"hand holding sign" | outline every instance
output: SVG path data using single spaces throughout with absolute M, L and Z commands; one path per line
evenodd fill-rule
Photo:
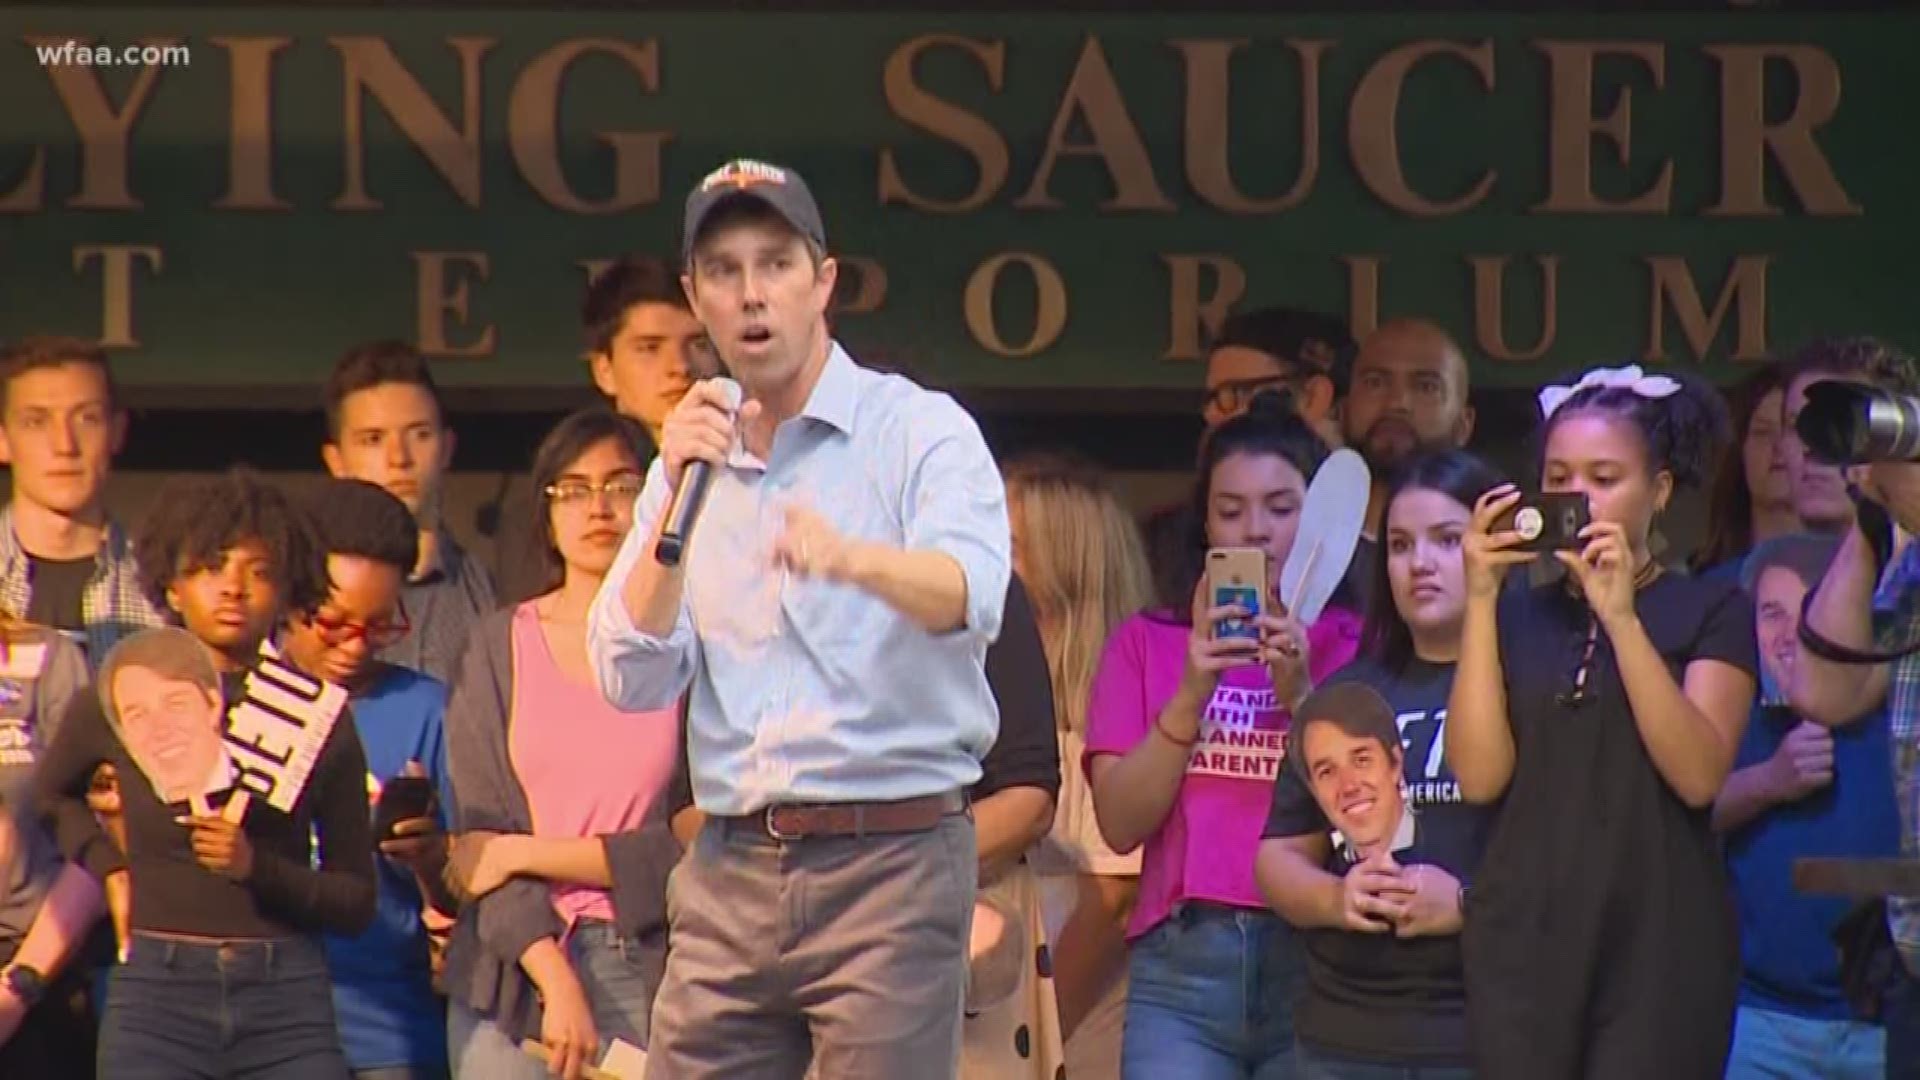
M 1396 923 L 1395 932 L 1398 937 L 1442 936 L 1460 933 L 1463 925 L 1461 906 L 1461 882 L 1443 867 L 1429 864 L 1419 864 L 1405 868 L 1407 879 L 1412 886 L 1403 917 Z
M 191 846 L 196 859 L 207 870 L 236 881 L 245 881 L 252 873 L 253 851 L 242 825 L 251 796 L 243 790 L 236 793 L 218 813 L 213 813 L 203 796 L 193 799 L 193 816 L 176 820 L 192 829 Z

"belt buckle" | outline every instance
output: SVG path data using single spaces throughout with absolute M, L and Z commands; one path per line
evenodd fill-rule
M 778 829 L 775 823 L 775 815 L 782 807 L 776 804 L 767 806 L 764 812 L 764 828 L 768 836 L 775 841 L 785 843 L 798 841 L 804 838 L 804 834 L 787 834 Z

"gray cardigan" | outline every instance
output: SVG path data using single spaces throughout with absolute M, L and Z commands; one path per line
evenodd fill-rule
M 526 794 L 512 770 L 508 750 L 513 671 L 512 627 L 513 607 L 493 612 L 475 626 L 452 684 L 445 719 L 455 830 L 531 833 L 531 814 Z M 541 1018 L 536 989 L 517 962 L 523 951 L 543 937 L 561 938 L 567 928 L 552 906 L 548 884 L 535 879 L 515 878 L 461 911 L 448 946 L 444 979 L 449 998 L 494 1021 L 513 1040 L 538 1036 Z M 669 799 L 663 790 L 639 829 L 603 836 L 613 883 L 611 897 L 620 934 L 639 942 L 639 959 L 651 987 L 657 988 L 664 969 L 666 942 L 665 894 L 667 878 L 682 851 L 668 828 Z

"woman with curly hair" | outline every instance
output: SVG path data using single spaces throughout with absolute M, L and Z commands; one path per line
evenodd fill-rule
M 144 592 L 183 629 L 148 630 L 117 645 L 100 668 L 100 695 L 77 698 L 51 748 L 40 781 L 62 852 L 105 883 L 125 959 L 111 977 L 99 1049 L 100 1074 L 130 1080 L 194 1077 L 338 1080 L 345 1076 L 320 932 L 358 934 L 373 917 L 375 894 L 364 754 L 344 705 L 328 718 L 323 694 L 306 723 L 332 723 L 309 777 L 286 813 L 262 798 L 211 808 L 204 798 L 165 802 L 108 719 L 109 711 L 126 723 L 137 703 L 160 718 L 208 700 L 223 708 L 222 729 L 231 752 L 252 752 L 229 727 L 254 667 L 275 662 L 262 651 L 269 632 L 286 614 L 313 611 L 329 594 L 324 556 L 286 495 L 249 472 L 237 470 L 215 477 L 171 480 L 134 538 Z M 93 769 L 104 761 L 118 770 L 127 839 L 125 853 L 103 835 L 84 801 Z

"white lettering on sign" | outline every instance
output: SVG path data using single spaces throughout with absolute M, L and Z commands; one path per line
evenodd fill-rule
M 320 753 L 348 698 L 343 687 L 311 678 L 281 661 L 270 643 L 262 646 L 262 659 L 246 680 L 243 698 L 229 711 L 224 737 L 241 785 L 282 812 L 291 813 L 306 785 Z

